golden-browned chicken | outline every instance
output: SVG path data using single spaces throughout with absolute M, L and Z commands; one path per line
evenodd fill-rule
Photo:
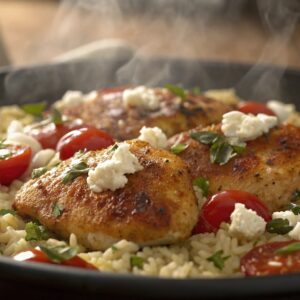
M 183 134 L 180 142 L 189 144 L 188 148 L 179 155 L 186 163 L 193 178 L 200 176 L 207 178 L 210 183 L 210 193 L 216 193 L 217 191 L 233 189 L 246 191 L 255 194 L 273 211 L 275 211 L 286 206 L 290 202 L 291 196 L 296 190 L 300 188 L 300 129 L 292 125 L 283 125 L 273 129 L 267 134 L 248 142 L 244 153 L 237 155 L 224 165 L 220 165 L 210 162 L 209 146 L 190 138 L 188 133 Z M 220 126 L 213 126 L 203 129 L 196 129 L 193 131 L 211 131 L 221 133 Z M 172 143 L 180 137 L 176 136 L 169 141 Z
M 202 95 L 196 95 L 191 92 L 186 92 L 184 99 L 164 88 L 149 89 L 144 87 L 131 88 L 133 89 L 117 88 L 107 89 L 100 91 L 94 99 L 90 99 L 79 104 L 75 104 L 70 101 L 70 105 L 65 106 L 60 109 L 64 114 L 70 117 L 81 118 L 86 123 L 95 126 L 108 132 L 111 136 L 120 141 L 135 138 L 139 135 L 139 131 L 143 126 L 152 127 L 158 126 L 165 132 L 167 136 L 171 136 L 177 133 L 188 130 L 200 125 L 205 126 L 220 122 L 223 114 L 233 109 L 235 105 L 229 105 Z
M 72 233 L 76 234 L 80 243 L 92 250 L 105 249 L 120 239 L 126 239 L 142 245 L 155 245 L 172 243 L 188 238 L 197 220 L 198 210 L 190 177 L 183 161 L 177 156 L 165 150 L 154 149 L 148 143 L 136 140 L 130 142 L 130 152 L 136 156 L 143 169 L 133 174 L 127 176 L 128 182 L 125 186 L 114 191 L 108 190 L 97 193 L 92 191 L 87 183 L 87 174 L 82 174 L 69 183 L 63 183 L 64 175 L 72 163 L 72 159 L 63 162 L 37 179 L 33 179 L 25 184 L 16 196 L 14 207 L 19 214 L 37 219 L 48 228 L 59 235 L 66 238 Z M 94 168 L 100 162 L 108 160 L 112 154 L 112 149 L 94 152 L 89 152 L 76 159 L 87 163 L 90 168 Z

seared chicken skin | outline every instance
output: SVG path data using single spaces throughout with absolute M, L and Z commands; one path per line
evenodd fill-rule
M 136 242 L 140 245 L 154 245 L 174 243 L 187 238 L 190 234 L 197 220 L 198 209 L 190 177 L 183 161 L 177 156 L 167 151 L 152 148 L 148 143 L 136 140 L 130 142 L 130 152 L 136 156 L 143 169 L 131 175 L 127 175 L 128 181 L 124 188 L 113 191 L 109 190 L 97 193 L 93 192 L 87 184 L 87 175 L 83 174 L 67 184 L 62 182 L 65 170 L 71 165 L 72 159 L 63 162 L 58 166 L 37 179 L 31 180 L 25 184 L 17 194 L 14 207 L 20 215 L 34 218 L 51 230 L 64 238 L 68 238 L 71 233 L 75 233 L 80 243 L 92 250 L 104 250 L 120 239 L 125 239 Z M 79 160 L 86 162 L 90 168 L 94 168 L 98 163 L 107 160 L 111 155 L 109 150 L 88 152 L 82 155 Z M 61 214 L 53 213 L 55 205 L 61 208 Z
M 95 99 L 82 103 L 65 107 L 61 110 L 64 115 L 76 118 L 81 118 L 85 123 L 104 130 L 117 140 L 121 141 L 135 138 L 139 136 L 139 131 L 143 126 L 152 127 L 156 126 L 162 129 L 165 133 L 169 137 L 177 133 L 188 130 L 200 125 L 205 126 L 220 122 L 223 114 L 234 109 L 234 105 L 229 105 L 202 95 L 196 95 L 189 93 L 184 101 L 179 97 L 175 95 L 165 88 L 157 88 L 153 89 L 155 95 L 159 100 L 160 104 L 158 108 L 149 110 L 138 106 L 125 106 L 123 99 L 123 93 L 126 88 L 112 88 L 99 91 Z
M 273 129 L 269 133 L 247 143 L 245 152 L 236 156 L 224 165 L 220 165 L 210 162 L 209 150 L 209 146 L 190 138 L 188 133 L 183 134 L 182 137 L 176 136 L 169 140 L 171 144 L 180 138 L 180 142 L 189 144 L 188 148 L 179 155 L 186 163 L 193 178 L 201 176 L 209 180 L 210 186 L 210 193 L 213 194 L 219 191 L 231 189 L 246 191 L 257 195 L 268 207 L 272 211 L 276 211 L 282 209 L 290 202 L 291 196 L 295 190 L 300 188 L 300 129 L 292 125 L 283 125 Z M 213 126 L 203 129 L 196 129 L 193 131 L 213 131 L 221 134 L 220 126 Z

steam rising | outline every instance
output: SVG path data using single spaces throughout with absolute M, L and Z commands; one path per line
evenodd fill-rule
M 63 52 L 99 39 L 127 37 L 127 42 L 136 48 L 135 55 L 117 71 L 117 84 L 129 82 L 153 85 L 160 84 L 169 79 L 174 71 L 168 62 L 164 60 L 157 64 L 153 64 L 149 54 L 162 53 L 171 57 L 187 57 L 191 58 L 206 57 L 211 58 L 211 52 L 222 54 L 222 49 L 231 47 L 234 52 L 236 45 L 229 45 L 219 31 L 220 26 L 225 28 L 225 32 L 232 34 L 232 26 L 239 26 L 249 6 L 246 1 L 198 0 L 181 1 L 177 0 L 154 0 L 150 1 L 132 0 L 66 0 L 62 3 L 42 49 L 35 53 L 35 58 L 42 60 L 45 55 L 50 53 L 59 54 Z M 257 59 L 257 63 L 236 86 L 241 89 L 255 81 L 254 94 L 262 95 L 268 89 L 277 89 L 280 96 L 280 81 L 283 71 L 273 72 L 263 70 L 259 67 L 259 63 L 276 63 L 278 59 L 286 58 L 286 47 L 294 33 L 299 17 L 299 2 L 295 0 L 279 1 L 263 0 L 257 2 L 258 11 L 267 36 L 269 37 L 261 54 Z M 189 64 L 187 64 L 177 78 L 184 84 L 194 80 L 195 72 L 188 69 Z M 199 85 L 212 86 L 211 79 L 204 69 L 196 72 L 202 79 Z M 249 38 L 241 36 L 240 40 Z M 195 66 L 191 62 L 191 70 Z M 226 23 L 228 19 L 232 21 Z

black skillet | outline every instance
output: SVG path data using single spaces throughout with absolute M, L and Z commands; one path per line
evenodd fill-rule
M 239 95 L 243 98 L 264 101 L 270 99 L 278 99 L 295 103 L 300 109 L 300 70 L 284 69 L 279 67 L 262 65 L 255 67 L 243 64 L 176 59 L 138 57 L 131 59 L 127 57 L 122 59 L 108 58 L 47 65 L 42 65 L 13 69 L 8 68 L 0 70 L 0 105 L 9 104 L 21 104 L 30 102 L 46 100 L 50 103 L 60 98 L 66 90 L 81 90 L 85 92 L 103 87 L 130 83 L 137 84 L 162 85 L 166 83 L 180 83 L 187 87 L 198 86 L 202 89 L 235 87 Z M 18 295 L 46 299 L 55 297 L 73 299 L 143 299 L 147 298 L 164 299 L 180 299 L 234 298 L 265 299 L 269 296 L 274 299 L 281 296 L 285 299 L 300 299 L 300 274 L 262 278 L 206 279 L 175 280 L 102 273 L 73 268 L 65 268 L 41 264 L 19 263 L 8 258 L 0 257 L 0 294 L 14 296 Z

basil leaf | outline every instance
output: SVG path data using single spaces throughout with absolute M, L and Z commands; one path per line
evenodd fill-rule
M 47 240 L 50 236 L 49 232 L 46 230 L 44 226 L 36 224 L 35 222 L 30 222 L 25 225 L 26 236 L 25 237 L 26 242 L 27 241 L 34 241 Z
M 47 104 L 46 102 L 40 102 L 38 103 L 31 103 L 22 105 L 21 108 L 23 111 L 36 117 L 41 117 L 43 112 L 45 111 Z
M 144 258 L 134 255 L 130 257 L 130 264 L 132 268 L 135 267 L 139 268 L 140 269 L 144 268 L 143 267 L 144 262 Z
M 246 146 L 244 145 L 231 145 L 233 149 L 236 154 L 241 154 L 245 152 L 246 148 Z
M 291 196 L 290 201 L 294 202 L 300 199 L 300 190 L 296 189 L 298 190 L 295 190 Z
M 69 170 L 64 173 L 64 176 L 62 180 L 65 184 L 70 182 L 74 180 L 76 178 L 83 174 L 87 174 L 88 173 L 90 169 L 88 165 L 84 162 L 80 162 L 72 166 L 71 167 Z
M 209 181 L 202 177 L 198 177 L 193 180 L 193 185 L 196 186 L 201 189 L 203 195 L 205 198 L 208 194 L 209 188 Z
M 178 143 L 178 144 L 173 145 L 171 148 L 172 153 L 176 154 L 180 154 L 182 152 L 186 149 L 187 149 L 189 145 L 187 144 Z
M 76 256 L 77 254 L 77 249 L 71 247 L 65 246 L 51 246 L 41 245 L 39 246 L 41 250 L 41 252 L 42 250 L 52 262 L 56 263 L 60 263 L 64 261 L 68 260 Z
M 50 116 L 51 121 L 56 125 L 62 125 L 63 123 L 62 115 L 61 114 L 57 109 L 53 109 Z
M 213 255 L 208 258 L 207 257 L 207 261 L 213 262 L 214 266 L 221 270 L 224 268 L 225 262 L 230 256 L 223 257 L 223 250 L 220 250 L 216 252 Z
M 40 168 L 34 169 L 31 174 L 31 178 L 34 179 L 38 178 L 44 174 L 48 171 L 48 168 L 46 167 L 42 167 Z
M 283 235 L 288 233 L 289 232 L 293 229 L 293 227 L 289 225 L 289 221 L 287 219 L 277 218 L 279 219 L 275 219 L 268 222 L 266 226 L 266 231 L 270 233 L 274 233 Z
M 210 160 L 212 163 L 216 163 L 220 165 L 224 165 L 225 164 L 232 158 L 237 155 L 236 154 L 232 146 L 226 142 L 223 142 L 219 143 L 217 142 L 213 144 L 210 149 Z
M 57 203 L 55 203 L 52 208 L 52 214 L 56 217 L 57 217 L 61 216 L 64 210 L 64 208 L 60 205 Z
M 183 88 L 179 86 L 177 86 L 170 84 L 166 84 L 165 87 L 167 89 L 172 93 L 177 96 L 181 98 L 182 101 L 185 101 L 187 98 L 187 91 Z
M 300 251 L 300 243 L 298 242 L 294 242 L 296 243 L 292 243 L 288 245 L 278 249 L 274 252 L 277 254 L 287 254 L 295 252 Z
M 9 209 L 0 209 L 0 216 L 3 216 L 7 214 L 11 214 L 15 216 L 17 215 L 17 212 L 15 210 Z
M 200 132 L 192 132 L 190 135 L 191 138 L 196 140 L 204 144 L 211 144 L 215 142 L 221 137 L 219 134 L 212 132 L 207 131 L 204 131 Z
M 294 203 L 290 203 L 288 207 L 288 210 L 292 211 L 295 215 L 299 215 L 300 213 L 300 205 L 298 205 Z

